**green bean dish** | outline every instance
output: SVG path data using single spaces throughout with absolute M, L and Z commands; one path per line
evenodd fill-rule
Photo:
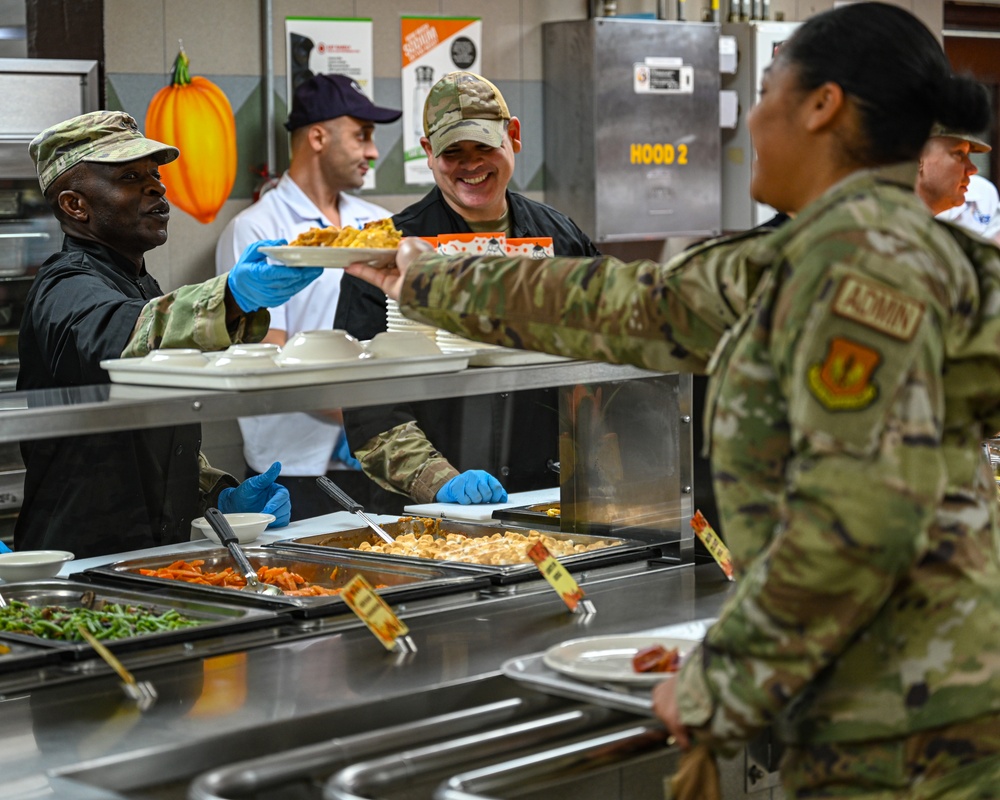
M 33 607 L 21 601 L 13 600 L 0 610 L 0 632 L 33 636 L 45 639 L 78 642 L 84 641 L 76 627 L 81 624 L 98 639 L 115 640 L 194 627 L 203 623 L 184 616 L 174 609 L 159 613 L 145 607 L 111 603 L 99 603 L 93 608 L 72 608 L 56 605 Z

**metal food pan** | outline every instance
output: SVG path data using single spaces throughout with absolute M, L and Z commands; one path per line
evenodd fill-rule
M 506 507 L 494 510 L 492 514 L 493 518 L 500 521 L 533 527 L 559 531 L 560 527 L 560 514 L 551 515 L 546 512 L 555 506 L 559 506 L 559 501 L 535 504 L 520 506 Z
M 450 569 L 441 563 L 402 565 L 356 553 L 311 553 L 276 547 L 243 547 L 253 569 L 283 567 L 302 576 L 309 583 L 332 589 L 342 589 L 357 573 L 362 575 L 389 602 L 427 598 L 484 587 L 488 581 L 475 575 Z M 142 575 L 139 570 L 165 568 L 179 559 L 177 554 L 133 559 L 93 568 L 83 573 L 86 577 L 202 597 L 288 612 L 297 619 L 323 616 L 348 610 L 346 603 L 338 596 L 297 597 L 285 595 L 260 595 L 227 587 L 208 586 L 171 579 Z M 180 554 L 185 561 L 201 560 L 203 571 L 216 572 L 234 565 L 226 548 L 219 549 Z
M 6 639 L 4 635 L 0 635 L 0 673 L 30 669 L 46 666 L 58 659 L 58 654 L 49 648 L 40 647 L 33 643 L 28 644 L 14 638 Z
M 103 585 L 99 583 L 54 578 L 5 584 L 3 590 L 6 601 L 18 600 L 34 607 L 57 605 L 70 608 L 83 607 L 82 598 L 85 593 L 94 592 L 96 602 L 101 601 L 140 606 L 161 614 L 173 608 L 186 617 L 202 621 L 200 625 L 179 630 L 138 635 L 127 639 L 105 640 L 106 647 L 116 652 L 127 652 L 181 643 L 285 623 L 287 619 L 265 610 L 178 595 L 154 594 L 121 586 Z M 54 650 L 77 659 L 89 656 L 94 652 L 88 643 L 45 639 L 25 634 L 2 632 L 3 639 Z
M 613 546 L 589 552 L 559 557 L 560 562 L 571 571 L 640 560 L 660 554 L 655 543 L 610 536 L 596 536 L 545 531 L 545 535 L 562 540 L 570 539 L 581 544 L 593 543 L 601 540 L 613 542 Z M 450 568 L 480 575 L 488 575 L 492 584 L 508 584 L 541 577 L 535 565 L 526 559 L 524 563 L 505 565 L 485 565 L 454 561 L 435 560 L 403 555 L 376 554 L 381 559 L 400 564 L 427 564 L 446 565 Z M 367 527 L 294 538 L 266 545 L 264 549 L 277 546 L 290 549 L 301 549 L 311 552 L 357 552 L 352 549 L 364 542 L 377 545 L 381 540 Z M 481 538 L 510 530 L 526 534 L 531 529 L 497 524 L 482 524 L 444 518 L 437 521 L 439 537 L 453 532 L 471 538 Z M 380 525 L 392 536 L 425 532 L 422 518 L 404 518 L 400 520 Z

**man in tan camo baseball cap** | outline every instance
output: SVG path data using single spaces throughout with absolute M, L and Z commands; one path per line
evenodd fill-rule
M 161 165 L 179 158 L 178 148 L 145 137 L 132 117 L 122 112 L 103 110 L 81 115 L 59 123 L 41 132 L 29 143 L 29 152 L 34 163 L 43 194 L 60 175 L 80 163 L 125 163 L 148 156 L 155 157 Z
M 424 105 L 424 132 L 430 142 L 434 158 L 438 157 L 449 146 L 460 141 L 474 141 L 496 148 L 502 145 L 507 123 L 512 117 L 502 95 L 495 85 L 483 77 L 471 72 L 453 72 L 444 76 L 431 89 Z

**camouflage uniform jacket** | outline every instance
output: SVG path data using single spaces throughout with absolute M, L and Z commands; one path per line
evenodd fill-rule
M 933 220 L 912 193 L 912 165 L 857 173 L 831 189 L 781 229 L 706 244 L 663 264 L 591 259 L 553 259 L 544 268 L 520 259 L 421 259 L 409 272 L 400 305 L 416 318 L 480 340 L 662 369 L 711 370 L 706 419 L 718 503 L 738 571 L 737 591 L 679 676 L 681 718 L 702 737 L 724 748 L 779 719 L 788 742 L 847 742 L 899 736 L 1000 710 L 1000 552 L 996 487 L 980 443 L 1000 429 L 1000 250 L 982 240 Z
M 21 452 L 26 466 L 25 499 L 14 530 L 17 548 L 63 548 L 85 557 L 186 540 L 190 537 L 190 520 L 216 501 L 219 490 L 237 483 L 232 477 L 210 467 L 200 454 L 200 425 L 184 425 L 21 442 Z M 84 387 L 108 383 L 108 374 L 98 365 L 102 359 L 143 355 L 156 347 L 197 347 L 204 350 L 221 349 L 241 337 L 257 341 L 266 333 L 269 315 L 264 311 L 241 318 L 232 340 L 225 323 L 224 276 L 166 294 L 143 268 L 137 276 L 133 265 L 103 245 L 67 237 L 62 251 L 43 264 L 29 292 L 18 341 L 20 361 L 18 390 Z M 107 391 L 93 387 L 94 401 L 104 400 Z
M 464 469 L 484 469 L 497 477 L 509 492 L 534 490 L 552 485 L 554 478 L 546 463 L 558 459 L 558 398 L 555 391 L 544 389 L 505 394 L 409 403 L 344 410 L 345 429 L 352 448 L 367 475 L 384 488 L 406 494 L 419 503 L 433 502 L 439 489 Z M 596 247 L 571 219 L 556 210 L 513 192 L 507 192 L 512 237 L 551 236 L 556 255 L 598 255 Z M 343 276 L 334 327 L 344 329 L 359 339 L 369 339 L 386 329 L 385 293 L 353 276 Z M 420 200 L 392 217 L 396 227 L 408 236 L 433 236 L 445 233 L 472 233 L 468 223 L 448 205 L 440 189 L 435 186 Z M 476 419 L 476 424 L 463 424 L 466 419 Z

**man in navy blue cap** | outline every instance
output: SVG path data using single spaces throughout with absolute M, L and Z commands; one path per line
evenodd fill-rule
M 391 217 L 391 212 L 348 193 L 361 187 L 378 153 L 373 137 L 376 124 L 396 122 L 402 112 L 374 104 L 355 80 L 345 75 L 323 75 L 311 77 L 296 88 L 285 127 L 291 132 L 291 165 L 275 188 L 265 193 L 258 202 L 235 217 L 224 230 L 216 249 L 216 267 L 219 274 L 229 270 L 245 247 L 256 240 L 282 238 L 290 241 L 311 227 L 344 226 L 362 227 L 366 222 Z M 333 479 L 365 504 L 375 486 L 362 472 L 347 468 L 351 461 L 338 410 L 310 414 L 300 413 L 244 418 L 239 420 L 244 442 L 244 455 L 251 472 L 259 464 L 282 461 L 281 482 L 292 494 L 293 520 L 331 512 L 330 501 L 315 485 L 315 478 L 330 472 Z M 343 270 L 326 269 L 322 277 L 283 306 L 271 309 L 271 328 L 263 341 L 283 345 L 289 336 L 303 330 L 332 329 Z

